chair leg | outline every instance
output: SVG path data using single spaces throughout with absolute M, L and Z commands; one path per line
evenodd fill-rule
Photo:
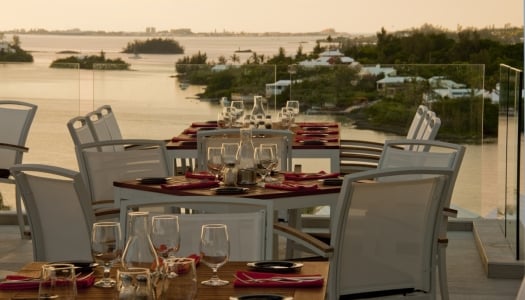
M 17 187 L 15 187 L 15 202 L 17 217 L 21 238 L 22 239 L 30 239 L 30 233 L 26 231 L 26 227 L 25 220 L 22 208 L 22 199 L 21 194 Z
M 449 300 L 449 295 L 448 286 L 446 257 L 446 247 L 448 246 L 448 242 L 441 242 L 443 243 L 439 243 L 438 250 L 438 271 L 440 291 L 441 299 L 445 300 Z

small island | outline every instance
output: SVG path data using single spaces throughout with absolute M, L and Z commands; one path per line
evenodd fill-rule
M 3 34 L 0 33 L 0 62 L 33 62 L 33 56 L 29 53 L 21 48 L 20 44 L 20 40 L 17 35 L 13 36 L 13 41 L 10 43 L 6 41 L 3 41 Z
M 66 58 L 57 59 L 52 62 L 50 66 L 52 68 L 76 68 L 79 66 L 80 69 L 87 69 L 91 70 L 93 69 L 116 70 L 128 70 L 130 65 L 121 59 L 120 58 L 112 59 L 106 59 L 103 51 L 101 51 L 100 55 L 82 56 L 70 56 Z
M 176 41 L 172 39 L 152 38 L 154 39 L 148 39 L 145 41 L 140 41 L 136 40 L 132 43 L 128 43 L 128 45 L 123 49 L 122 53 L 132 53 L 136 55 L 141 54 L 184 54 L 184 48 Z

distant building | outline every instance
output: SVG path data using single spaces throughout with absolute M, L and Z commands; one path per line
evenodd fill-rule
M 15 52 L 15 50 L 11 48 L 8 42 L 4 41 L 0 41 L 0 52 L 4 52 L 11 53 Z
M 265 95 L 266 97 L 270 97 L 275 95 L 279 95 L 290 86 L 291 83 L 295 84 L 301 82 L 301 80 L 293 80 L 293 82 L 289 80 L 278 80 L 277 82 L 273 83 L 269 83 L 265 85 Z
M 329 66 L 337 63 L 349 65 L 355 63 L 354 59 L 346 56 L 337 49 L 335 50 L 328 50 L 323 52 L 319 54 L 319 58 L 311 60 L 306 60 L 298 63 L 301 66 L 306 67 L 325 66 Z
M 383 74 L 385 77 L 390 76 L 396 76 L 398 71 L 391 67 L 380 67 L 382 66 L 378 64 L 374 66 L 366 66 L 362 67 L 360 72 L 359 74 L 361 77 L 369 75 L 372 76 L 377 76 Z
M 377 90 L 383 93 L 387 96 L 393 96 L 397 90 L 403 89 L 406 83 L 415 82 L 423 82 L 427 80 L 423 77 L 417 76 L 392 76 L 390 77 L 386 77 L 377 81 L 376 80 L 376 84 Z

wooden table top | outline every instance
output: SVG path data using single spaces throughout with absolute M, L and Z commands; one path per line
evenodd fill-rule
M 249 190 L 245 193 L 235 195 L 243 198 L 266 199 L 271 199 L 287 197 L 295 197 L 307 195 L 315 195 L 336 193 L 340 193 L 340 186 L 323 185 L 323 183 L 318 180 L 302 180 L 296 182 L 297 184 L 308 185 L 317 184 L 318 188 L 315 190 L 298 190 L 294 191 L 265 188 L 256 185 L 248 186 Z M 113 186 L 133 189 L 153 192 L 183 196 L 216 196 L 215 192 L 209 188 L 190 189 L 184 190 L 167 189 L 163 188 L 158 184 L 142 184 L 137 180 L 130 180 L 126 181 L 115 181 Z M 184 176 L 173 176 L 169 178 L 169 182 L 197 182 L 202 180 L 200 179 L 191 179 Z M 278 175 L 277 177 L 281 182 L 283 179 L 283 175 Z
M 238 296 L 250 294 L 276 294 L 286 296 L 292 296 L 294 300 L 319 300 L 325 298 L 326 288 L 326 280 L 328 273 L 329 263 L 326 261 L 316 262 L 306 261 L 299 274 L 321 274 L 325 279 L 325 284 L 321 287 L 299 288 L 274 288 L 234 287 L 233 284 L 235 271 L 240 270 L 248 270 L 245 262 L 228 262 L 218 270 L 218 276 L 222 279 L 230 281 L 230 284 L 220 287 L 211 287 L 200 284 L 200 282 L 210 278 L 212 274 L 211 269 L 201 263 L 197 268 L 198 282 L 198 293 L 196 299 L 203 300 L 212 300 L 229 299 L 230 296 Z M 111 289 L 106 289 L 94 287 L 79 289 L 77 299 L 99 300 L 100 299 L 112 299 L 114 291 Z M 37 299 L 38 294 L 38 290 L 0 290 L 0 299 L 10 299 L 14 300 L 33 299 Z M 43 262 L 33 262 L 23 267 L 19 272 L 21 275 L 32 276 L 39 276 Z M 102 277 L 102 272 L 100 267 L 96 272 L 97 277 Z M 113 279 L 115 276 L 115 270 L 113 270 Z
M 340 149 L 340 131 L 339 124 L 334 122 L 298 122 L 290 129 L 295 133 L 295 137 L 292 146 L 293 149 Z M 216 128 L 216 123 L 210 122 L 194 122 L 186 129 L 181 133 L 171 139 L 167 144 L 167 149 L 197 149 L 196 132 L 200 130 L 207 130 Z

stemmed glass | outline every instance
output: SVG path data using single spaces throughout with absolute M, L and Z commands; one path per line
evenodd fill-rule
M 169 257 L 174 257 L 176 252 L 178 252 L 180 245 L 180 236 L 179 227 L 178 216 L 174 215 L 158 215 L 152 217 L 152 223 L 150 237 L 156 252 L 159 258 L 165 259 Z
M 207 152 L 207 167 L 210 172 L 215 175 L 216 180 L 220 180 L 220 175 L 224 167 L 224 165 L 222 159 L 222 147 L 208 147 Z
M 122 244 L 120 223 L 116 222 L 95 222 L 92 227 L 91 249 L 94 260 L 98 263 L 102 264 L 104 268 L 104 274 L 102 279 L 101 279 L 93 284 L 98 287 L 109 288 L 115 287 L 116 282 L 114 279 L 110 278 L 110 272 L 113 261 L 117 260 L 122 255 Z
M 295 116 L 297 116 L 299 113 L 299 101 L 295 100 L 289 100 L 286 102 L 286 106 L 287 110 L 291 111 L 294 115 Z
M 263 147 L 262 145 L 254 149 L 254 159 L 257 171 L 261 177 L 261 183 L 264 183 L 266 181 L 266 177 L 269 173 L 271 169 L 273 162 L 274 153 L 271 147 Z
M 230 105 L 232 109 L 232 114 L 234 115 L 234 119 L 233 117 L 235 123 L 239 123 L 243 121 L 244 111 L 244 102 L 241 100 L 234 100 L 233 102 L 232 100 Z
M 227 226 L 223 224 L 206 224 L 201 227 L 200 253 L 201 259 L 206 265 L 212 269 L 213 274 L 211 278 L 201 282 L 203 285 L 214 286 L 220 286 L 227 285 L 229 282 L 218 277 L 217 272 L 218 268 L 225 264 L 229 257 L 230 247 Z
M 258 147 L 263 148 L 271 148 L 272 150 L 271 162 L 269 166 L 268 176 L 264 179 L 268 182 L 274 181 L 277 180 L 271 177 L 271 172 L 277 169 L 277 168 L 279 164 L 279 156 L 280 154 L 278 150 L 278 145 L 274 143 L 263 143 Z
M 221 154 L 223 166 L 226 168 L 230 168 L 235 167 L 236 161 L 236 155 L 239 148 L 239 143 L 222 143 L 221 150 Z

